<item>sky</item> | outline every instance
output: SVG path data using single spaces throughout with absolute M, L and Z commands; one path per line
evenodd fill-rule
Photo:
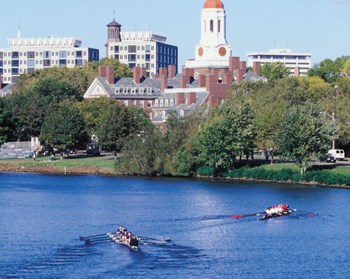
M 127 1 L 117 0 L 58 0 L 54 1 L 42 0 L 17 0 L 15 6 L 13 1 L 1 0 L 0 33 L 0 48 L 7 48 L 7 38 L 17 37 L 18 23 L 21 27 L 21 37 L 75 37 L 83 40 L 83 46 L 96 48 L 100 49 L 100 56 L 105 58 L 105 47 L 107 32 L 106 26 L 113 18 L 113 11 L 115 11 L 117 21 L 123 25 L 122 31 L 150 31 L 167 36 L 167 43 L 179 46 L 179 66 L 183 65 L 186 59 L 194 58 L 194 48 L 200 38 L 200 14 L 205 0 L 131 0 Z M 350 38 L 349 34 L 350 18 L 350 0 L 222 0 L 225 6 L 227 21 L 227 39 L 233 50 L 232 56 L 240 56 L 242 60 L 247 60 L 246 54 L 250 52 L 266 51 L 272 48 L 289 48 L 296 52 L 309 52 L 313 54 L 312 62 L 317 63 L 327 58 L 333 59 L 343 55 L 350 55 Z

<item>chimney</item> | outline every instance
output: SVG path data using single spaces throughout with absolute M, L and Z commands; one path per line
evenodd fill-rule
M 168 86 L 167 76 L 166 75 L 162 75 L 161 78 L 161 92 L 163 93 Z
M 260 66 L 261 66 L 260 62 L 253 62 L 253 72 L 258 75 L 260 75 Z
M 185 94 L 183 93 L 176 93 L 176 106 L 178 106 L 182 104 L 185 104 Z
M 186 88 L 188 83 L 187 81 L 187 77 L 184 75 L 182 75 L 181 78 L 180 84 L 180 88 Z
M 232 72 L 238 69 L 239 69 L 240 65 L 240 58 L 238 57 L 230 57 L 229 60 L 229 70 Z
M 206 87 L 206 79 L 205 75 L 199 75 L 198 78 L 198 87 Z
M 98 71 L 98 77 L 103 78 L 107 77 L 106 76 L 106 67 L 102 66 L 99 66 Z
M 188 105 L 196 104 L 196 99 L 197 101 L 196 94 L 197 93 L 191 92 L 193 93 L 188 93 Z
M 133 79 L 136 84 L 140 84 L 143 78 L 146 78 L 146 69 L 145 69 L 138 67 L 134 67 L 133 70 Z
M 245 74 L 246 72 L 246 62 L 244 61 L 240 61 L 240 65 L 239 68 L 241 71 L 242 69 Z
M 159 75 L 161 79 L 163 77 L 161 76 L 166 76 L 167 78 L 167 68 L 161 67 L 159 69 Z
M 296 66 L 294 70 L 294 76 L 296 77 L 300 77 L 300 67 L 298 66 Z
M 106 67 L 106 77 L 109 84 L 115 84 L 115 78 L 114 67 L 110 66 Z
M 102 78 L 106 78 L 109 84 L 113 84 L 115 83 L 114 68 L 115 67 L 107 66 L 99 66 L 98 71 L 98 76 Z
M 175 65 L 169 65 L 168 68 L 168 75 L 170 79 L 174 78 L 176 75 L 176 69 Z
M 240 69 L 236 71 L 236 82 L 239 83 L 243 81 L 243 77 L 246 72 L 241 69 Z

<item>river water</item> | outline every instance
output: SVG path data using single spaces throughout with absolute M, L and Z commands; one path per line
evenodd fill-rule
M 120 178 L 93 176 L 59 176 L 24 174 L 0 174 L 0 278 L 291 278 L 350 278 L 350 191 L 297 185 L 290 185 L 170 179 Z M 107 237 L 87 247 L 78 237 L 114 231 L 120 223 L 140 236 L 153 237 L 136 253 L 118 244 L 106 241 Z M 234 214 L 259 212 L 267 206 L 288 201 L 292 208 L 319 213 L 313 217 L 298 212 L 292 216 L 262 221 L 255 217 L 232 220 L 227 217 Z

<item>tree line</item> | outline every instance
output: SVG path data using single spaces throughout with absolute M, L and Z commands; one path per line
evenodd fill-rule
M 347 70 L 350 66 L 347 59 L 342 58 L 333 62 L 343 64 L 335 69 L 339 72 L 334 80 L 334 73 L 324 69 L 325 62 L 315 66 L 306 78 L 288 77 L 286 69 L 280 65 L 262 67 L 262 73 L 271 79 L 267 82 L 244 82 L 233 86 L 228 100 L 221 106 L 213 109 L 203 108 L 200 112 L 192 113 L 181 118 L 174 114 L 169 116 L 167 122 L 161 127 L 155 127 L 150 121 L 143 110 L 118 104 L 116 100 L 108 99 L 83 100 L 83 95 L 97 74 L 98 65 L 111 65 L 115 67 L 117 76 L 132 76 L 131 71 L 117 61 L 107 59 L 90 64 L 83 68 L 54 68 L 22 76 L 17 83 L 13 93 L 0 100 L 0 143 L 6 141 L 29 140 L 31 136 L 39 136 L 43 144 L 60 149 L 84 148 L 92 135 L 96 135 L 102 148 L 107 151 L 114 151 L 123 154 L 116 162 L 116 168 L 119 173 L 128 173 L 144 175 L 161 175 L 190 176 L 196 174 L 199 168 L 210 167 L 218 174 L 232 170 L 236 162 L 244 158 L 252 158 L 255 149 L 277 150 L 280 154 L 297 162 L 304 172 L 310 160 L 326 152 L 333 138 L 337 138 L 337 145 L 346 147 L 349 143 L 350 135 L 350 80 Z M 334 113 L 335 122 L 329 117 Z

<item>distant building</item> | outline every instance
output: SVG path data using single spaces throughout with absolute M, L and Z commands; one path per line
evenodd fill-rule
M 299 75 L 302 77 L 306 76 L 308 71 L 311 67 L 311 61 L 312 53 L 295 53 L 291 51 L 293 50 L 287 49 L 272 49 L 267 52 L 255 52 L 247 54 L 248 58 L 248 66 L 252 66 L 254 62 L 258 62 L 261 66 L 267 63 L 273 63 L 278 62 L 282 63 L 290 69 L 290 75 Z
M 122 26 L 114 20 L 107 25 L 108 31 L 108 36 L 106 46 L 106 54 L 108 58 L 117 59 L 122 63 L 126 64 L 129 68 L 138 67 L 145 68 L 147 77 L 150 77 L 155 74 L 159 73 L 159 68 L 166 67 L 170 65 L 174 65 L 177 73 L 178 67 L 178 47 L 166 43 L 167 37 L 151 32 L 122 32 L 121 29 Z
M 21 74 L 30 73 L 35 71 L 57 66 L 67 67 L 70 68 L 78 66 L 84 66 L 89 61 L 99 61 L 99 50 L 97 49 L 80 47 L 82 43 L 80 40 L 73 38 L 50 38 L 20 38 L 8 39 L 9 49 L 0 49 L 0 73 L 3 77 L 3 83 L 7 84 L 14 83 Z
M 149 69 L 142 67 L 142 63 L 133 68 L 133 78 L 123 78 L 115 80 L 113 67 L 99 67 L 99 78 L 95 79 L 85 94 L 83 98 L 114 98 L 126 106 L 143 108 L 155 124 L 163 123 L 170 113 L 176 113 L 181 117 L 192 111 L 202 110 L 222 104 L 227 98 L 230 93 L 233 84 L 245 81 L 256 81 L 260 80 L 267 81 L 259 76 L 260 63 L 254 63 L 254 72 L 246 72 L 246 62 L 231 56 L 231 49 L 226 40 L 226 17 L 223 3 L 219 0 L 206 0 L 202 10 L 202 36 L 200 42 L 195 48 L 197 58 L 188 60 L 182 70 L 182 74 L 177 74 L 176 65 L 170 65 L 158 68 L 158 73 L 148 78 Z M 115 35 L 120 34 L 120 38 L 113 38 L 111 45 L 117 46 L 118 40 L 123 38 L 122 33 L 115 29 L 120 24 L 112 23 L 111 33 Z M 117 55 L 110 47 L 108 55 Z M 135 40 L 131 40 L 136 48 L 138 50 Z M 119 55 L 126 55 L 119 51 Z

